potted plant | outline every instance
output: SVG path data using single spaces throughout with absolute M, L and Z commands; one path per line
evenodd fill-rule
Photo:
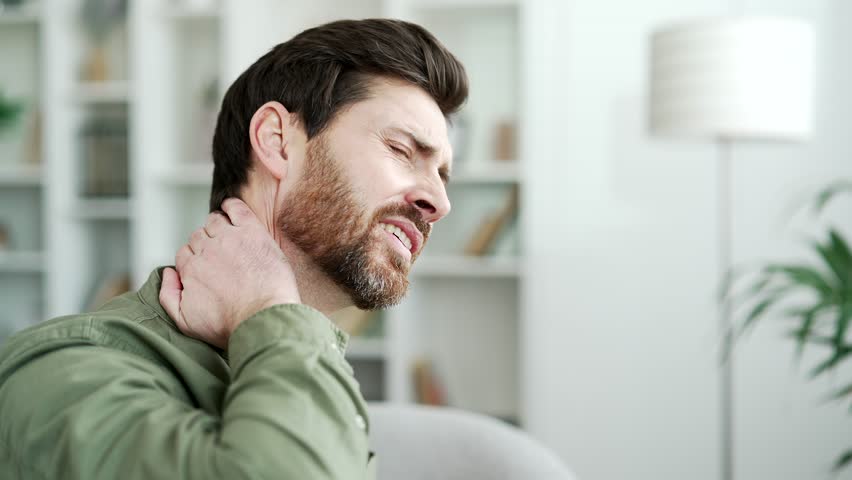
M 734 342 L 760 321 L 771 319 L 786 321 L 793 324 L 787 335 L 797 344 L 796 355 L 800 361 L 805 346 L 818 347 L 828 354 L 807 373 L 811 379 L 833 371 L 844 362 L 852 360 L 852 343 L 847 338 L 852 316 L 852 252 L 844 236 L 834 228 L 829 228 L 823 238 L 811 241 L 810 248 L 814 261 L 799 263 L 768 263 L 755 268 L 747 268 L 731 274 L 722 295 L 740 313 L 727 340 L 730 349 Z M 818 215 L 829 202 L 841 193 L 852 193 L 852 182 L 838 182 L 819 192 L 812 205 L 813 215 Z M 847 379 L 843 386 L 830 394 L 830 399 L 852 403 L 852 379 Z M 838 471 L 852 465 L 852 447 L 835 459 L 833 470 Z
M 0 133 L 4 132 L 4 131 L 13 127 L 21 113 L 22 109 L 22 105 L 21 104 L 10 99 L 5 96 L 2 90 L 0 90 Z

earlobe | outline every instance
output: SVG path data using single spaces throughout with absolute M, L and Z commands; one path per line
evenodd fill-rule
M 279 102 L 267 102 L 256 111 L 250 123 L 249 132 L 253 152 L 259 164 L 255 168 L 262 168 L 278 180 L 282 179 L 286 176 L 287 168 L 287 145 L 285 129 L 289 119 L 289 112 Z

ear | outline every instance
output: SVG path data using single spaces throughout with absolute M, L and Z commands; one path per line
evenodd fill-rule
M 288 164 L 288 148 L 285 133 L 285 129 L 291 128 L 290 114 L 282 104 L 274 101 L 270 101 L 261 106 L 254 114 L 250 123 L 249 132 L 252 148 L 259 162 L 258 167 L 263 168 L 279 181 L 286 176 Z

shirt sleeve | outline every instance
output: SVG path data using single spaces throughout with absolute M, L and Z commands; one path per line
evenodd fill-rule
M 54 350 L 27 362 L 0 385 L 0 457 L 4 456 L 19 478 L 121 479 L 366 479 L 368 454 L 365 403 L 329 327 L 329 320 L 308 306 L 280 305 L 265 309 L 242 323 L 228 340 L 232 377 L 223 401 L 221 418 L 192 407 L 178 377 L 162 366 L 136 355 L 102 347 L 81 345 Z

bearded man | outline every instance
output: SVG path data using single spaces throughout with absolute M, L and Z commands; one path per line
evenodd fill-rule
M 458 109 L 467 97 L 467 79 L 462 65 L 431 35 L 419 26 L 396 20 L 338 21 L 305 31 L 264 55 L 237 79 L 224 97 L 213 141 L 214 169 L 209 218 L 177 253 L 174 267 L 158 268 L 138 291 L 119 296 L 94 312 L 51 320 L 13 336 L 0 354 L 0 471 L 5 479 L 373 479 L 375 462 L 366 444 L 369 427 L 365 403 L 344 355 L 348 338 L 327 316 L 350 305 L 373 310 L 398 303 L 407 291 L 409 270 L 427 241 L 433 224 L 450 212 L 446 191 L 451 159 L 446 117 Z

